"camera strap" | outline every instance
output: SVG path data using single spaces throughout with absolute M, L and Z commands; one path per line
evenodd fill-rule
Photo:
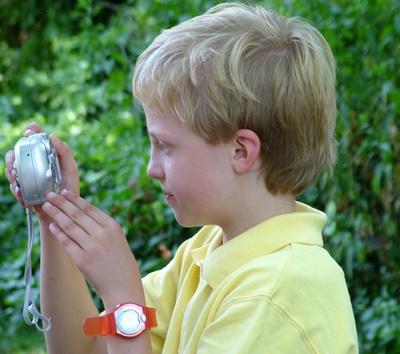
M 32 216 L 32 208 L 26 208 L 27 219 L 28 223 L 28 246 L 27 259 L 25 268 L 24 279 L 26 287 L 26 291 L 23 310 L 23 318 L 28 325 L 36 324 L 35 325 L 39 331 L 46 332 L 51 329 L 51 324 L 50 319 L 40 313 L 35 304 L 32 293 L 32 261 L 31 256 L 34 243 L 34 232 Z M 42 320 L 43 326 L 41 327 L 38 320 Z M 30 315 L 33 315 L 31 320 Z

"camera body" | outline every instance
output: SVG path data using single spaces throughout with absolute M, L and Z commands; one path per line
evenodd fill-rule
M 23 199 L 27 206 L 31 206 L 44 203 L 46 194 L 52 191 L 60 193 L 62 178 L 57 153 L 46 133 L 39 133 L 30 136 L 21 138 L 15 146 L 15 159 L 14 168 L 18 185 L 21 190 Z

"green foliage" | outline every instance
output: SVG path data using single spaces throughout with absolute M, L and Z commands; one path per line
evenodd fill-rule
M 34 120 L 42 124 L 48 132 L 53 132 L 69 144 L 79 162 L 82 195 L 116 219 L 122 226 L 144 274 L 156 269 L 168 262 L 168 251 L 174 251 L 179 243 L 194 232 L 178 226 L 170 210 L 163 201 L 157 184 L 146 177 L 148 146 L 143 116 L 132 101 L 130 83 L 136 58 L 161 30 L 200 13 L 219 1 L 137 0 L 114 1 L 72 0 L 55 2 L 48 0 L 5 0 L 0 3 L 0 125 L 0 155 L 12 148 L 20 136 L 25 124 Z M 333 179 L 325 173 L 300 199 L 326 211 L 330 220 L 325 230 L 325 245 L 345 271 L 353 301 L 362 353 L 400 353 L 400 302 L 400 244 L 398 236 L 400 227 L 400 73 L 400 0 L 343 1 L 270 0 L 258 2 L 286 14 L 303 16 L 320 29 L 330 44 L 337 61 L 338 125 L 339 160 Z M 32 339 L 14 341 L 21 332 L 24 338 L 33 338 L 38 347 L 43 347 L 43 337 L 23 322 L 21 313 L 24 293 L 23 274 L 26 258 L 27 236 L 25 213 L 12 197 L 5 177 L 0 177 L 0 312 L 1 352 L 27 352 Z M 39 243 L 37 239 L 34 251 L 35 291 L 38 296 Z M 0 160 L 0 170 L 4 171 L 4 162 Z

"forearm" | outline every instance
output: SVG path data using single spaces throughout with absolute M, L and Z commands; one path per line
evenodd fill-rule
M 134 263 L 126 269 L 126 281 L 125 284 L 127 285 L 120 289 L 115 289 L 111 293 L 103 294 L 102 298 L 105 308 L 105 312 L 109 313 L 115 310 L 116 305 L 127 302 L 132 302 L 141 305 L 146 306 L 145 298 L 139 268 L 133 256 Z M 129 353 L 148 354 L 152 353 L 149 331 L 148 331 L 141 334 L 137 337 L 127 339 L 119 336 L 107 336 L 108 353 L 111 354 Z
M 41 222 L 41 308 L 44 315 L 51 318 L 52 328 L 45 334 L 48 353 L 55 353 L 59 354 L 66 353 L 92 353 L 94 344 L 93 338 L 86 337 L 82 329 L 82 323 L 86 317 L 98 316 L 98 312 L 93 302 L 84 277 L 74 264 L 69 256 L 54 236 L 50 233 L 47 222 Z M 103 351 L 96 351 L 97 354 Z
M 48 280 L 47 296 L 61 296 L 61 300 L 48 299 L 52 309 L 62 321 L 65 315 L 62 309 L 56 308 L 58 303 L 69 302 L 69 307 L 73 307 L 74 313 L 68 317 L 68 322 L 73 323 L 74 319 L 80 317 L 79 323 L 74 324 L 74 330 L 71 334 L 71 338 L 78 338 L 77 349 L 73 353 L 80 353 L 81 348 L 88 348 L 81 353 L 90 353 L 94 346 L 90 339 L 100 337 L 85 337 L 82 331 L 82 323 L 85 318 L 98 316 L 86 287 L 84 276 L 79 273 L 78 267 L 103 301 L 106 313 L 112 312 L 117 304 L 132 302 L 146 306 L 139 268 L 120 226 L 110 217 L 77 195 L 71 192 L 63 191 L 60 195 L 50 193 L 47 197 L 48 202 L 43 205 L 43 210 L 56 222 L 51 225 L 51 235 L 46 230 L 41 231 L 48 236 L 46 241 L 49 249 L 45 249 L 46 243 L 43 243 L 43 250 L 47 255 L 50 267 L 44 263 L 45 268 L 52 268 L 47 270 Z M 131 339 L 125 339 L 118 336 L 106 336 L 108 353 L 151 353 L 151 345 L 148 332 Z M 101 338 L 95 341 L 96 347 L 103 342 Z M 60 285 L 60 273 L 65 281 Z M 70 258 L 63 252 L 64 248 L 72 258 Z M 98 347 L 94 353 L 102 353 Z M 67 299 L 71 296 L 75 297 L 73 301 Z M 65 325 L 61 325 L 64 330 L 68 330 Z M 58 264 L 53 269 L 52 264 Z M 76 289 L 74 293 L 70 288 Z M 59 347 L 57 342 L 54 347 Z M 57 252 L 51 251 L 57 248 Z M 60 335 L 64 336 L 61 330 Z

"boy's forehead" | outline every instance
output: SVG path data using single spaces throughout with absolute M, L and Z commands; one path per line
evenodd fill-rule
M 157 106 L 151 106 L 146 104 L 146 106 L 144 103 L 143 107 L 146 118 L 146 120 L 155 119 L 159 119 L 157 118 L 163 119 L 174 118 L 173 114 Z
M 162 133 L 167 133 L 171 131 L 174 131 L 178 129 L 184 129 L 184 127 L 179 119 L 170 113 L 166 112 L 162 112 L 150 109 L 148 106 L 144 108 L 146 118 L 146 122 L 147 130 L 149 135 L 158 135 Z

